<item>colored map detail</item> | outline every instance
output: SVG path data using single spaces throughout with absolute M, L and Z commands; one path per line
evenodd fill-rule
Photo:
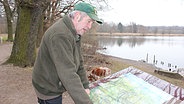
M 100 86 L 94 87 L 96 88 L 91 89 L 90 96 L 94 104 L 162 104 L 172 98 L 173 98 L 173 96 L 152 85 L 150 84 L 130 73 L 129 73 L 122 75 L 115 79 L 113 79 L 110 81 L 106 83 L 99 83 Z

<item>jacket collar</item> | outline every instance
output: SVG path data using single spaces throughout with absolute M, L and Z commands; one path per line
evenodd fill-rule
M 76 42 L 80 41 L 81 36 L 78 34 L 77 33 L 72 21 L 69 17 L 70 16 L 66 15 L 63 17 L 63 21 L 65 24 L 70 30 L 75 38 Z

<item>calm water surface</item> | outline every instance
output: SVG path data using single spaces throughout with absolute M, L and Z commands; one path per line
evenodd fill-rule
M 164 68 L 170 67 L 179 68 L 184 68 L 184 38 L 183 36 L 175 37 L 163 36 L 165 37 L 159 36 L 99 36 L 98 39 L 99 43 L 102 47 L 106 47 L 108 49 L 101 51 L 101 52 L 105 54 L 114 56 L 122 58 L 130 59 L 135 60 L 147 60 L 148 62 L 153 64 L 155 61 L 156 66 Z

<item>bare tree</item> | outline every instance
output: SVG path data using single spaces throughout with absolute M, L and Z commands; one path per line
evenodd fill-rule
M 95 5 L 96 6 L 98 10 L 103 10 L 101 9 L 107 8 L 108 5 L 107 0 L 52 0 L 49 5 L 46 11 L 45 10 L 44 19 L 44 27 L 45 25 L 44 30 L 45 30 L 58 19 L 63 17 L 63 16 L 67 14 L 71 11 L 72 11 L 73 8 L 75 4 L 81 1 L 85 1 Z
M 44 33 L 48 28 L 49 27 L 57 20 L 60 18 L 62 18 L 64 15 L 69 13 L 69 11 L 71 11 L 73 7 L 77 2 L 81 1 L 83 0 L 51 0 L 47 8 L 44 12 L 42 16 L 42 21 L 43 21 L 40 25 L 39 29 L 39 33 L 37 37 L 37 42 L 36 42 L 37 44 L 36 45 L 38 48 L 41 42 L 42 37 Z
M 44 11 L 47 7 L 50 1 L 48 0 L 16 0 L 17 5 L 18 9 L 18 17 L 16 30 L 15 35 L 15 40 L 13 46 L 12 52 L 10 57 L 8 61 L 7 62 L 13 63 L 14 65 L 23 66 L 21 67 L 31 66 L 34 64 L 36 53 L 36 39 L 38 32 L 39 25 L 41 21 L 42 15 Z
M 13 4 L 12 0 L 7 1 L 9 0 L 0 0 L 1 3 L 3 4 L 6 15 L 7 24 L 8 32 L 8 37 L 7 41 L 13 41 L 13 13 L 15 9 L 14 2 Z M 12 6 L 13 10 L 11 10 L 11 8 Z

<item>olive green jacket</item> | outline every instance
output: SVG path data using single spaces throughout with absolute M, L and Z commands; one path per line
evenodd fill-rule
M 80 49 L 80 37 L 76 32 L 72 23 L 71 19 L 67 16 L 63 17 L 65 18 L 59 20 L 48 29 L 44 35 L 39 49 L 38 55 L 36 59 L 32 75 L 32 82 L 35 89 L 40 93 L 47 96 L 55 96 L 60 95 L 64 92 L 67 91 L 72 98 L 76 104 L 92 104 L 92 103 L 88 95 L 85 91 L 85 88 L 89 88 L 89 83 L 86 76 L 86 70 L 84 70 L 83 65 L 83 61 Z

